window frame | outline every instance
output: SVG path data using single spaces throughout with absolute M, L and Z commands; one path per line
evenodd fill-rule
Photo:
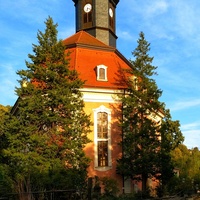
M 106 171 L 112 168 L 111 148 L 111 109 L 106 108 L 105 106 L 101 105 L 101 106 L 95 109 L 93 109 L 94 117 L 94 169 L 100 171 Z M 97 122 L 98 118 L 98 113 L 101 112 L 107 113 L 108 121 L 108 134 L 106 139 L 104 138 L 98 138 L 98 130 L 97 132 L 98 124 Z M 98 142 L 101 141 L 107 141 L 108 143 L 108 166 L 99 166 L 98 163 Z
M 83 23 L 86 24 L 93 22 L 92 21 L 92 10 L 88 12 L 85 12 L 83 15 Z
M 97 68 L 97 80 L 100 81 L 108 81 L 107 74 L 107 69 L 108 67 L 104 65 L 98 65 Z M 103 69 L 105 73 L 104 76 L 104 78 L 101 78 L 100 73 L 100 71 Z

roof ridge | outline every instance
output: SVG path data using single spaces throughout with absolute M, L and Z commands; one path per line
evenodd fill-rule
M 79 34 L 79 35 L 77 42 L 79 42 L 82 36 L 82 31 L 76 33 L 80 33 Z M 78 35 L 78 34 L 77 34 L 77 35 Z

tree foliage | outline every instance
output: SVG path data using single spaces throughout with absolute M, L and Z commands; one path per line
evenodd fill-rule
M 171 181 L 167 185 L 171 193 L 179 193 L 181 192 L 185 194 L 190 194 L 198 191 L 200 187 L 200 152 L 198 148 L 197 147 L 190 149 L 188 149 L 185 145 L 181 144 L 179 146 L 174 149 L 171 153 L 172 160 L 176 169 L 177 173 L 177 176 Z
M 153 60 L 154 59 L 147 54 L 150 50 L 150 45 L 146 40 L 144 35 L 141 31 L 138 41 L 138 45 L 132 53 L 136 60 L 131 60 L 132 68 L 126 72 L 128 75 L 126 80 L 128 87 L 125 95 L 121 96 L 123 113 L 122 127 L 123 131 L 123 140 L 122 142 L 123 154 L 122 158 L 118 160 L 118 172 L 126 177 L 130 177 L 133 179 L 142 180 L 143 192 L 147 189 L 146 187 L 147 179 L 153 177 L 162 178 L 162 179 L 172 175 L 173 168 L 170 155 L 170 151 L 183 141 L 183 137 L 179 127 L 180 126 L 178 121 L 172 121 L 169 111 L 165 107 L 164 103 L 160 102 L 159 99 L 162 95 L 162 91 L 158 87 L 153 77 L 158 74 L 154 71 L 158 68 L 152 65 Z M 162 171 L 162 175 L 158 177 L 161 173 Z
M 198 178 L 200 174 L 200 152 L 198 148 L 196 147 L 192 149 L 188 149 L 185 145 L 180 145 L 174 149 L 171 154 L 172 155 L 172 159 L 175 164 L 176 168 L 179 170 L 180 176 L 180 177 L 185 179 L 188 178 L 192 180 L 198 180 L 198 183 L 200 183 L 200 179 Z
M 89 118 L 84 111 L 84 104 L 80 90 L 83 84 L 75 70 L 70 69 L 69 62 L 69 56 L 61 40 L 57 40 L 57 24 L 54 24 L 50 16 L 45 22 L 46 26 L 44 33 L 39 30 L 37 36 L 38 44 L 33 44 L 33 54 L 29 54 L 30 62 L 26 61 L 27 69 L 18 71 L 20 87 L 16 88 L 16 92 L 19 97 L 14 115 L 10 116 L 9 122 L 4 125 L 4 133 L 8 142 L 7 147 L 3 149 L 3 155 L 6 160 L 5 164 L 9 167 L 10 176 L 17 192 L 28 192 L 40 190 L 46 190 L 67 189 L 81 186 L 86 177 L 86 170 L 89 161 L 82 150 L 89 141 L 87 137 L 90 123 Z

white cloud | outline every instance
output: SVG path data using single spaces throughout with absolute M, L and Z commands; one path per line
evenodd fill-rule
M 194 0 L 190 1 L 184 0 L 175 0 L 177 1 L 172 1 L 171 4 L 174 16 L 175 16 L 174 20 L 175 20 L 177 26 L 173 28 L 178 31 L 178 33 L 184 37 L 191 36 L 193 35 L 195 37 L 194 33 L 198 33 L 198 25 L 200 24 L 199 20 L 197 20 L 199 16 L 199 1 Z
M 129 40 L 133 40 L 133 36 L 130 32 L 125 30 L 120 30 L 120 29 L 116 32 L 118 33 L 118 37 L 120 37 L 120 39 Z
M 191 149 L 191 148 L 198 147 L 200 150 L 200 142 L 199 144 L 200 138 L 200 121 L 196 121 L 194 122 L 181 125 L 181 129 L 183 134 L 185 138 L 184 143 L 187 147 Z
M 199 144 L 200 138 L 200 129 L 192 129 L 188 131 L 182 131 L 183 134 L 185 138 L 184 143 L 187 147 L 191 149 L 191 148 L 198 147 L 200 150 L 200 142 Z
M 169 6 L 167 1 L 163 0 L 157 0 L 155 1 L 149 1 L 144 7 L 144 11 L 145 11 L 144 13 L 145 17 L 154 17 L 162 14 L 167 12 Z
M 186 124 L 181 125 L 181 129 L 184 131 L 196 130 L 197 128 L 200 129 L 200 121 L 195 121 L 197 122 L 194 122 Z
M 199 107 L 200 105 L 200 99 L 192 99 L 188 100 L 176 102 L 172 105 L 170 106 L 170 110 L 174 112 L 174 111 L 185 110 L 189 109 L 193 107 Z

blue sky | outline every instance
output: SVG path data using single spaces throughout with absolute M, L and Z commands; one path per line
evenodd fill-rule
M 135 49 L 140 31 L 144 31 L 146 39 L 151 45 L 150 56 L 154 56 L 154 60 L 153 64 L 158 67 L 156 81 L 159 88 L 163 90 L 163 94 L 160 100 L 166 104 L 166 107 L 170 109 L 173 120 L 179 120 L 181 125 L 181 129 L 185 138 L 184 144 L 189 148 L 200 147 L 200 75 L 200 19 L 200 0 L 147 0 L 143 1 L 139 0 L 121 0 L 118 5 L 117 10 L 117 37 L 118 35 L 117 46 L 118 50 L 128 59 L 132 58 L 131 52 Z M 45 27 L 44 22 L 48 16 L 52 17 L 55 23 L 58 23 L 59 39 L 64 39 L 75 33 L 75 12 L 72 0 L 53 0 L 49 1 L 45 0 L 34 0 L 30 1 L 24 0 L 0 0 L 0 95 L 0 104 L 5 105 L 13 105 L 17 98 L 14 91 L 18 77 L 15 71 L 25 68 L 25 60 L 28 60 L 28 54 L 32 52 L 32 44 L 37 44 L 37 40 L 36 35 L 39 30 L 43 31 Z

